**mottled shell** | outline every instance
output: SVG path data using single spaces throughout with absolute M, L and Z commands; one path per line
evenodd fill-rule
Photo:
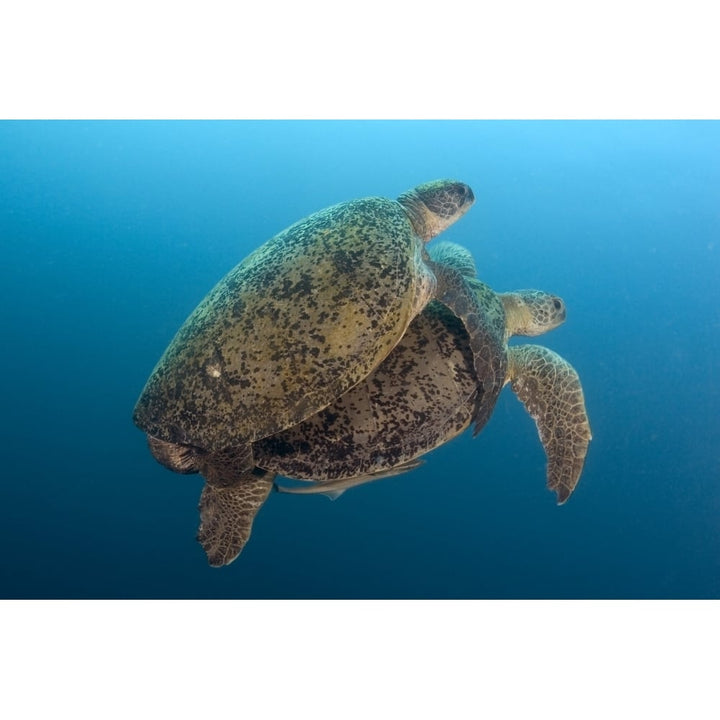
M 476 377 L 467 332 L 460 320 L 438 301 L 432 301 L 412 323 L 403 338 L 379 367 L 367 378 L 321 412 L 302 423 L 254 444 L 253 451 L 257 466 L 287 477 L 308 480 L 331 480 L 384 471 L 422 455 L 460 434 L 470 425 L 476 406 L 480 405 L 485 422 L 490 415 L 502 386 L 495 376 L 498 367 L 506 368 L 505 317 L 502 303 L 489 287 L 478 281 L 473 281 L 485 314 L 481 318 L 487 339 L 484 356 L 487 377 Z M 494 388 L 491 392 L 484 392 L 484 384 Z
M 184 323 L 155 368 L 135 406 L 134 421 L 145 432 L 164 441 L 191 445 L 209 451 L 241 445 L 286 429 L 321 410 L 369 374 L 385 358 L 435 291 L 435 278 L 423 263 L 423 243 L 416 235 L 400 203 L 382 198 L 368 198 L 335 205 L 296 223 L 264 244 L 221 280 Z

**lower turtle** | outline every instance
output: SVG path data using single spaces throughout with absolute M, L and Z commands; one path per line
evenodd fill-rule
M 471 253 L 456 244 L 442 242 L 430 251 L 434 261 L 459 270 L 471 285 L 483 310 L 484 364 L 478 365 L 469 345 L 469 336 L 462 322 L 439 302 L 432 302 L 414 320 L 394 350 L 372 374 L 322 411 L 292 427 L 253 443 L 253 453 L 257 467 L 245 474 L 243 481 L 224 488 L 210 481 L 204 486 L 200 504 L 201 524 L 198 537 L 212 566 L 226 565 L 238 556 L 249 536 L 254 516 L 272 489 L 295 493 L 324 493 L 334 498 L 350 487 L 411 470 L 419 465 L 423 455 L 463 433 L 478 416 L 485 419 L 473 429 L 476 434 L 493 412 L 501 387 L 508 382 L 536 423 L 548 461 L 547 486 L 556 493 L 558 504 L 566 502 L 579 481 L 591 435 L 580 379 L 572 366 L 555 352 L 538 345 L 507 345 L 512 335 L 535 336 L 559 326 L 566 318 L 565 304 L 559 297 L 533 289 L 499 294 L 477 279 Z M 313 483 L 297 487 L 274 484 L 277 475 Z M 498 384 L 493 373 L 502 368 L 502 381 Z M 201 457 L 195 460 L 196 471 L 203 466 Z

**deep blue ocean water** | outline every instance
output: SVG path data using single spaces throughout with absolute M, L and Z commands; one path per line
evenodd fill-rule
M 720 122 L 267 122 L 0 122 L 0 281 L 3 345 L 1 357 L 3 477 L 0 487 L 0 598 L 719 598 L 720 587 Z M 477 200 L 470 212 L 442 236 L 471 248 L 483 279 L 498 290 L 535 287 L 560 294 L 569 308 L 566 324 L 537 340 L 568 358 L 581 375 L 594 437 L 577 491 L 562 508 L 545 488 L 545 459 L 533 422 L 507 387 L 488 426 L 475 440 L 468 433 L 434 452 L 421 469 L 350 490 L 334 503 L 321 496 L 271 495 L 256 519 L 252 537 L 240 557 L 227 568 L 211 569 L 196 538 L 201 477 L 171 474 L 155 462 L 130 418 L 135 401 L 155 363 L 181 323 L 218 279 L 262 242 L 305 215 L 334 203 L 368 195 L 396 196 L 421 182 L 451 176 L 471 184 Z

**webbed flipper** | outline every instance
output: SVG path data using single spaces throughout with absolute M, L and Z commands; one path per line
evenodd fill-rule
M 469 250 L 463 246 L 453 242 L 447 241 L 440 241 L 434 243 L 428 247 L 427 251 L 430 258 L 433 262 L 456 270 L 466 278 L 472 279 L 477 277 L 477 270 L 474 258 Z
M 467 262 L 461 258 L 451 263 L 429 261 L 430 265 L 437 278 L 437 292 L 436 299 L 448 307 L 462 322 L 468 335 L 470 348 L 473 355 L 473 367 L 478 383 L 473 412 L 473 435 L 477 435 L 487 422 L 494 408 L 498 396 L 504 384 L 507 372 L 507 357 L 504 350 L 505 338 L 505 315 L 502 304 L 495 292 L 481 281 L 466 276 L 460 268 L 469 268 Z
M 577 373 L 567 361 L 549 349 L 536 345 L 521 345 L 509 348 L 509 359 L 508 378 L 514 391 L 536 423 L 541 441 L 547 455 L 547 487 L 556 492 L 559 504 L 563 504 L 574 490 L 582 471 L 591 434 L 581 383 Z
M 253 522 L 257 513 L 267 498 L 273 486 L 274 474 L 258 469 L 253 469 L 231 485 L 219 486 L 206 483 L 202 491 L 199 504 L 200 522 L 197 538 L 207 555 L 209 564 L 215 568 L 231 563 L 240 553 L 250 537 Z

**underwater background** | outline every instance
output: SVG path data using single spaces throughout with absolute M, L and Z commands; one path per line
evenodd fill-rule
M 3 480 L 0 484 L 0 598 L 719 598 L 720 585 L 720 123 L 700 121 L 279 121 L 17 122 L 0 122 L 0 275 Z M 179 326 L 215 283 L 253 249 L 291 223 L 336 202 L 371 195 L 394 197 L 420 183 L 443 177 L 458 178 L 474 188 L 475 206 L 440 237 L 468 246 L 476 258 L 480 277 L 498 291 L 535 287 L 561 295 L 569 311 L 565 325 L 533 341 L 550 347 L 572 363 L 582 379 L 593 435 L 578 489 L 561 508 L 545 486 L 545 457 L 533 422 L 507 386 L 488 425 L 474 440 L 469 432 L 432 453 L 420 469 L 349 490 L 333 503 L 323 496 L 270 495 L 239 558 L 227 568 L 211 569 L 196 538 L 201 477 L 172 474 L 153 459 L 130 414 L 149 373 Z

